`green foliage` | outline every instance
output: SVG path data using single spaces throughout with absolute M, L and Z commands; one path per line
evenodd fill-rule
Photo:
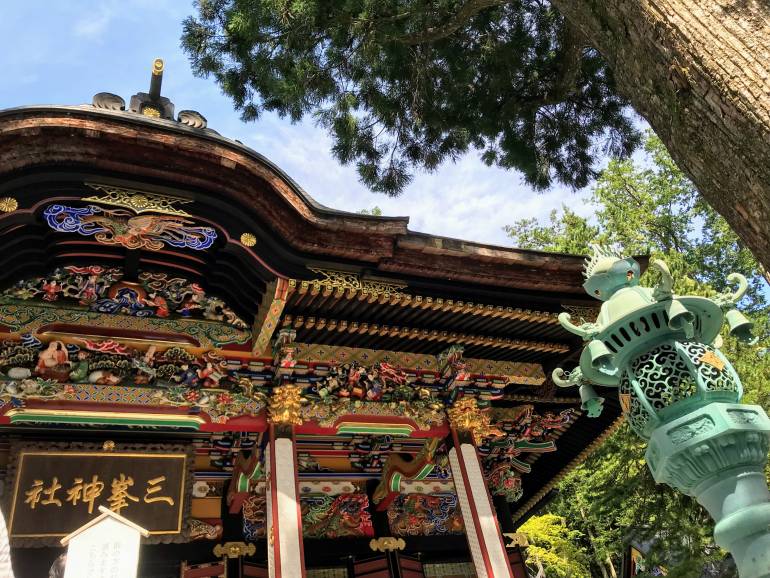
M 383 212 L 379 206 L 375 206 L 371 209 L 363 209 L 358 212 L 363 215 L 382 216 Z
M 630 160 L 612 160 L 598 178 L 595 186 L 584 201 L 595 208 L 595 221 L 589 221 L 564 206 L 561 212 L 553 211 L 547 223 L 541 225 L 534 219 L 519 220 L 505 229 L 517 247 L 578 254 L 588 253 L 588 243 L 598 241 L 619 246 L 628 254 L 646 254 L 665 259 L 675 277 L 685 284 L 677 288 L 679 293 L 710 290 L 723 291 L 729 288 L 726 278 L 729 273 L 738 272 L 747 276 L 751 286 L 744 307 L 757 314 L 766 308 L 767 278 L 748 249 L 744 247 L 720 215 L 702 200 L 692 184 L 676 166 L 659 139 L 648 133 L 645 145 L 647 159 L 643 166 L 637 166 Z
M 541 226 L 535 218 L 519 220 L 512 226 L 505 226 L 504 230 L 514 239 L 517 247 L 528 249 L 540 249 L 552 252 L 575 254 L 585 253 L 589 244 L 599 238 L 600 229 L 572 211 L 564 204 L 561 214 L 555 209 L 550 212 L 548 224 Z
M 355 163 L 362 181 L 376 191 L 397 195 L 410 180 L 413 167 L 432 170 L 445 160 L 453 160 L 475 147 L 487 164 L 520 170 L 529 184 L 542 189 L 555 180 L 578 188 L 586 185 L 595 174 L 596 163 L 601 154 L 628 155 L 638 143 L 638 134 L 625 112 L 625 103 L 615 92 L 612 74 L 603 61 L 546 1 L 534 0 L 352 0 L 333 2 L 319 0 L 197 0 L 197 15 L 185 20 L 182 44 L 198 76 L 213 76 L 246 120 L 256 119 L 263 110 L 274 111 L 295 121 L 310 113 L 333 135 L 333 154 L 343 163 Z
M 742 344 L 723 331 L 723 351 L 733 363 L 742 380 L 745 392 L 744 401 L 770 409 L 770 355 L 761 355 L 770 345 L 766 276 L 722 219 L 698 197 L 690 182 L 678 170 L 658 140 L 649 135 L 646 145 L 648 158 L 641 166 L 628 161 L 611 161 L 586 200 L 596 208 L 595 221 L 589 221 L 566 208 L 551 214 L 548 222 L 542 225 L 532 220 L 519 221 L 506 229 L 516 245 L 526 248 L 586 253 L 588 243 L 597 239 L 623 248 L 626 253 L 648 253 L 667 262 L 675 279 L 675 293 L 710 296 L 727 288 L 726 277 L 733 270 L 745 274 L 752 284 L 745 304 L 761 342 L 755 345 Z M 664 565 L 670 578 L 700 578 L 705 567 L 727 578 L 731 572 L 720 566 L 725 554 L 712 542 L 713 521 L 695 501 L 664 485 L 656 486 L 644 461 L 645 444 L 624 425 L 588 459 L 559 485 L 560 496 L 548 507 L 550 512 L 564 518 L 569 528 L 579 532 L 594 571 L 608 572 L 610 563 L 618 574 L 625 545 L 632 541 L 648 546 L 647 566 Z M 646 273 L 642 283 L 649 285 L 656 283 L 654 273 Z
M 536 558 L 542 565 L 546 575 L 550 578 L 590 578 L 591 575 L 588 568 L 588 558 L 584 549 L 580 544 L 581 533 L 577 531 L 569 529 L 564 518 L 551 514 L 548 514 L 531 518 L 518 530 L 526 535 L 530 545 L 526 551 L 531 566 Z

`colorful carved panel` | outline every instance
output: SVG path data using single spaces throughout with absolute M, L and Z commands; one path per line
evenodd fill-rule
M 370 416 L 404 418 L 411 421 L 421 430 L 429 430 L 444 423 L 445 416 L 443 411 L 433 403 L 416 400 L 411 402 L 387 403 L 369 403 L 346 399 L 342 399 L 324 403 L 309 403 L 301 407 L 301 415 L 304 421 L 312 421 L 323 427 L 333 427 L 343 418 L 347 416 Z M 409 435 L 409 428 L 405 429 L 401 426 L 390 427 L 386 424 L 381 424 L 382 433 L 392 433 L 398 435 Z
M 327 345 L 296 343 L 295 358 L 299 360 L 322 360 L 339 365 L 357 363 L 363 366 L 383 362 L 399 367 L 437 373 L 441 370 L 442 362 L 437 356 L 404 352 L 397 352 L 349 347 L 337 347 Z M 475 384 L 499 387 L 510 382 L 525 385 L 541 385 L 546 379 L 540 363 L 498 361 L 464 358 L 465 367 Z
M 266 519 L 266 496 L 263 494 L 249 496 L 243 503 L 243 535 L 246 542 L 262 539 L 266 537 L 267 526 Z
M 64 306 L 108 314 L 121 314 L 140 317 L 205 319 L 225 323 L 241 330 L 247 329 L 247 324 L 242 320 L 220 299 L 207 295 L 202 287 L 183 278 L 172 278 L 163 273 L 141 272 L 137 283 L 123 280 L 123 270 L 119 268 L 65 266 L 54 270 L 50 275 L 20 281 L 3 293 L 5 297 L 24 301 L 33 300 L 49 303 L 57 302 Z
M 511 408 L 495 408 L 492 414 L 492 424 L 497 431 L 505 435 L 487 436 L 478 447 L 481 456 L 490 491 L 494 494 L 503 496 L 509 501 L 516 501 L 522 497 L 522 482 L 520 473 L 530 473 L 532 464 L 522 454 L 531 455 L 557 451 L 555 441 L 574 421 L 579 414 L 575 409 L 569 408 L 560 412 L 547 411 L 542 414 L 537 413 L 532 405 L 527 404 Z
M 68 337 L 44 341 L 30 334 L 23 334 L 19 340 L 10 339 L 0 342 L 0 380 L 20 381 L 35 378 L 41 386 L 46 381 L 60 383 L 110 385 L 154 386 L 169 390 L 179 387 L 194 389 L 223 389 L 251 394 L 253 389 L 264 382 L 263 376 L 252 370 L 247 360 L 225 358 L 215 351 L 208 351 L 198 356 L 177 345 L 163 349 L 153 344 L 143 350 L 112 340 L 91 340 L 86 338 Z
M 204 349 L 217 348 L 229 344 L 244 344 L 250 339 L 250 333 L 224 323 L 180 317 L 172 318 L 142 317 L 131 317 L 93 312 L 88 310 L 57 307 L 52 304 L 25 302 L 2 303 L 2 299 L 9 300 L 9 298 L 0 298 L 0 323 L 12 332 L 34 332 L 59 327 L 76 325 L 92 329 L 91 334 L 114 334 L 118 332 L 127 332 L 162 333 L 166 339 L 171 337 Z
M 398 495 L 389 506 L 387 513 L 391 534 L 395 536 L 429 536 L 461 534 L 465 531 L 456 495 L 452 493 L 444 493 L 422 494 L 413 493 Z
M 355 475 L 364 478 L 381 478 L 383 465 L 393 456 L 417 456 L 424 448 L 426 440 L 413 438 L 376 435 L 314 435 L 300 434 L 295 437 L 300 467 L 300 472 L 309 476 L 321 474 L 325 481 L 329 479 L 328 473 L 332 472 Z M 430 479 L 445 478 L 449 476 L 448 471 L 444 464 L 444 453 L 433 461 L 433 470 L 430 474 Z
M 141 249 L 159 251 L 166 246 L 202 250 L 210 248 L 218 236 L 212 227 L 195 226 L 193 221 L 183 217 L 166 215 L 136 215 L 133 211 L 122 209 L 108 209 L 95 205 L 77 207 L 55 204 L 47 207 L 43 213 L 46 223 L 54 230 L 67 233 L 75 233 L 85 236 L 94 236 L 99 243 L 113 245 L 120 245 L 130 249 Z
M 426 443 L 420 453 L 406 461 L 400 454 L 391 453 L 382 468 L 382 478 L 373 495 L 373 500 L 378 506 L 378 510 L 386 509 L 388 505 L 398 494 L 401 490 L 401 481 L 423 480 L 432 473 L 439 458 L 437 451 L 441 442 L 441 438 L 431 438 Z
M 300 500 L 303 524 L 303 537 L 311 538 L 374 537 L 374 532 L 369 511 L 369 501 L 367 495 L 363 493 L 344 493 L 336 496 L 331 496 L 323 494 L 307 495 L 301 495 Z
M 259 414 L 266 406 L 266 390 L 258 372 L 253 372 L 247 360 L 221 358 L 213 350 L 197 356 L 177 345 L 162 350 L 152 344 L 145 351 L 111 340 L 99 341 L 81 338 L 52 339 L 46 342 L 26 333 L 18 340 L 0 341 L 0 400 L 7 405 L 6 410 L 24 408 L 28 400 L 86 402 L 105 405 L 125 404 L 160 408 L 191 408 L 192 414 L 205 413 L 207 418 L 197 417 L 199 424 L 207 420 L 223 424 L 231 417 Z M 16 420 L 28 421 L 27 417 L 17 415 Z
M 369 502 L 365 492 L 351 491 L 343 493 L 301 493 L 300 500 L 303 524 L 303 536 L 307 539 L 329 539 L 351 537 L 374 537 L 374 532 L 369 511 Z M 244 537 L 247 541 L 266 538 L 266 498 L 264 494 L 250 495 L 243 503 L 243 521 Z M 356 489 L 352 484 L 346 483 L 349 490 Z

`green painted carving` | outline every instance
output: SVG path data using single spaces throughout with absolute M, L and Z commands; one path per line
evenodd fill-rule
M 85 325 L 93 327 L 132 329 L 186 334 L 194 338 L 205 348 L 215 348 L 230 344 L 244 344 L 252 337 L 249 332 L 221 322 L 194 319 L 146 317 L 142 318 L 108 314 L 85 310 L 60 307 L 38 303 L 23 302 L 6 297 L 0 297 L 0 323 L 15 332 L 21 331 L 33 332 L 45 324 L 56 323 L 65 323 Z
M 649 441 L 646 458 L 655 481 L 668 484 L 697 499 L 716 520 L 715 541 L 732 553 L 742 578 L 770 578 L 770 495 L 763 472 L 770 444 L 770 419 L 761 407 L 739 404 L 743 392 L 739 377 L 726 357 L 718 350 L 719 333 L 725 320 L 733 336 L 752 344 L 751 322 L 735 308 L 747 289 L 746 278 L 736 273 L 728 277 L 738 288 L 711 299 L 693 296 L 678 296 L 673 293 L 673 280 L 665 263 L 656 260 L 650 264 L 661 272 L 661 282 L 653 288 L 639 286 L 640 266 L 631 258 L 624 258 L 613 251 L 593 245 L 593 254 L 586 264 L 584 289 L 604 302 L 596 322 L 574 325 L 566 312 L 558 317 L 563 326 L 586 341 L 578 367 L 570 371 L 554 370 L 553 379 L 561 387 L 579 386 L 584 409 L 593 417 L 600 414 L 603 400 L 592 386 L 617 387 L 623 411 L 633 431 Z

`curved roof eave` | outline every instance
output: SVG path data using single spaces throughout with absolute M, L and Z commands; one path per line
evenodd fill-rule
M 226 149 L 231 154 L 227 164 L 222 158 L 217 166 L 234 168 L 238 159 L 258 165 L 275 180 L 268 183 L 271 189 L 293 209 L 295 222 L 304 221 L 322 231 L 334 231 L 340 234 L 325 244 L 301 246 L 301 239 L 287 238 L 287 242 L 295 244 L 299 250 L 314 253 L 319 260 L 340 258 L 358 260 L 354 241 L 363 237 L 376 237 L 378 250 L 372 250 L 373 243 L 359 245 L 360 260 L 385 273 L 434 277 L 444 272 L 444 278 L 474 283 L 577 294 L 582 293 L 582 266 L 584 257 L 492 245 L 411 231 L 408 227 L 409 218 L 365 215 L 332 209 L 319 203 L 281 169 L 263 155 L 237 141 L 222 136 L 214 130 L 189 127 L 175 121 L 147 117 L 136 113 L 101 109 L 88 105 L 35 105 L 0 110 L 0 140 L 6 132 L 28 132 L 46 128 L 69 128 L 73 137 L 78 136 L 78 129 L 84 137 L 93 126 L 59 122 L 59 118 L 80 119 L 141 129 L 148 140 L 154 135 L 172 134 L 182 139 L 205 141 Z M 13 167 L 2 161 L 8 153 L 0 148 L 0 175 Z M 339 237 L 348 233 L 357 237 L 346 247 L 340 247 Z M 548 279 L 537 280 L 537 270 L 551 272 Z M 142 139 L 143 133 L 138 131 L 133 134 L 125 134 L 125 139 Z M 424 267 L 423 259 L 435 260 L 432 267 Z M 509 268 L 521 270 L 508 280 Z M 479 274 L 463 269 L 469 266 L 479 269 Z M 213 149 L 208 156 L 215 157 Z

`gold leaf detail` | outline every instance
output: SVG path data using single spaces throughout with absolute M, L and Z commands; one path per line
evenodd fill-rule
M 185 211 L 174 206 L 192 203 L 191 199 L 136 190 L 132 189 L 92 183 L 86 183 L 87 186 L 102 193 L 102 196 L 95 195 L 83 199 L 89 201 L 127 208 L 138 214 L 149 212 L 179 216 L 190 217 L 191 215 Z
M 256 237 L 252 233 L 243 233 L 240 237 L 240 242 L 244 245 L 248 247 L 252 247 L 256 245 L 257 241 Z
M 323 277 L 308 282 L 314 285 L 334 289 L 351 290 L 375 295 L 400 296 L 407 296 L 399 290 L 409 286 L 405 283 L 380 281 L 378 280 L 363 280 L 355 273 L 333 270 L 311 268 L 309 269 Z
M 284 385 L 274 389 L 269 401 L 269 410 L 270 420 L 273 424 L 288 425 L 301 425 L 303 422 L 300 412 L 301 408 L 301 398 L 302 386 Z
M 5 197 L 0 199 L 0 211 L 5 213 L 9 213 L 14 211 L 18 208 L 18 204 L 17 200 L 12 197 Z
M 471 397 L 464 397 L 455 402 L 453 406 L 447 409 L 447 412 L 451 426 L 458 431 L 463 431 L 469 433 L 472 437 L 475 444 L 479 445 L 484 438 L 495 435 L 503 435 L 503 433 L 491 425 L 491 417 L 488 411 L 485 411 L 478 407 L 476 399 Z
M 700 362 L 711 366 L 721 371 L 724 369 L 725 365 L 724 361 L 717 356 L 713 351 L 708 351 L 699 358 Z

